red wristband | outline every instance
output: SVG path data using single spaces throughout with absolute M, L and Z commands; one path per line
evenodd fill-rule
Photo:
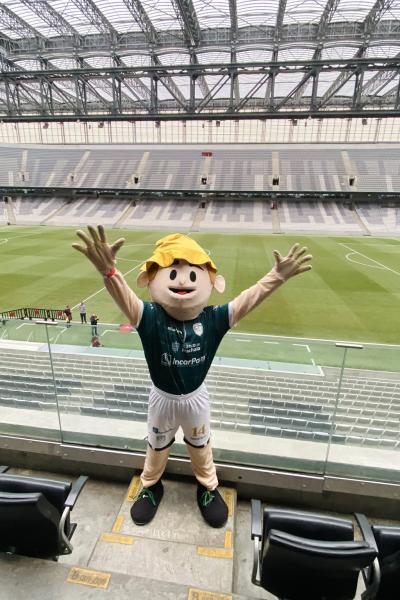
M 105 275 L 103 275 L 109 279 L 111 278 L 116 274 L 117 270 L 114 266 L 109 272 L 105 273 Z

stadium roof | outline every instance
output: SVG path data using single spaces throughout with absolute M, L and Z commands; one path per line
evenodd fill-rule
M 370 108 L 399 113 L 400 29 L 400 0 L 0 0 L 0 113 L 6 116 L 41 115 L 104 115 L 145 114 L 154 116 L 175 113 L 185 117 L 209 113 L 244 115 L 251 112 L 258 112 L 268 116 L 278 112 L 347 110 L 360 111 Z

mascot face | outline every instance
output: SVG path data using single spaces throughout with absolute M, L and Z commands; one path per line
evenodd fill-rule
M 172 312 L 184 315 L 193 313 L 196 317 L 208 303 L 213 287 L 210 278 L 207 266 L 203 265 L 193 265 L 182 259 L 176 259 L 171 267 L 159 268 L 153 280 L 149 282 L 149 289 L 152 299 L 163 307 L 168 313 Z
M 168 256 L 158 250 L 144 266 L 137 280 L 140 287 L 148 286 L 152 300 L 162 306 L 170 316 L 178 320 L 188 320 L 196 318 L 208 303 L 213 288 L 222 293 L 225 288 L 224 278 L 220 275 L 216 275 L 216 269 L 211 260 L 201 247 L 191 239 L 179 234 L 174 234 L 157 242 L 157 248 L 165 249 L 168 242 Z

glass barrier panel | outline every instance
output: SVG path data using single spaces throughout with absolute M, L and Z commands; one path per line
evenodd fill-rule
M 0 428 L 0 434 L 55 441 L 61 441 L 57 403 L 57 397 L 46 331 L 46 325 L 40 322 L 14 319 L 0 322 L 0 407 L 1 411 Z
M 208 378 L 208 385 L 212 407 L 214 455 L 216 459 L 241 464 L 319 474 L 323 474 L 332 426 L 332 417 L 338 382 L 330 370 L 343 362 L 343 350 L 336 347 L 334 343 L 294 338 L 284 338 L 231 332 L 223 340 Z
M 343 371 L 340 377 L 340 388 L 334 418 L 334 429 L 329 449 L 325 471 L 327 475 L 362 479 L 400 484 L 400 346 L 363 344 L 358 348 L 345 348 Z
M 73 322 L 70 326 L 65 323 L 57 325 L 51 343 L 51 351 L 59 402 L 62 437 L 64 442 L 128 450 L 144 451 L 146 447 L 147 428 L 146 424 L 148 395 L 150 384 L 147 367 L 141 347 L 138 334 L 129 326 L 122 326 L 107 324 L 99 324 L 95 326 Z

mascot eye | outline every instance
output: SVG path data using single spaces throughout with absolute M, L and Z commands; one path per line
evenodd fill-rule
M 177 275 L 177 272 L 174 268 L 170 273 L 170 279 L 173 280 L 175 279 Z
M 190 274 L 190 280 L 193 282 L 197 281 L 196 280 L 196 273 L 193 271 L 191 271 Z

